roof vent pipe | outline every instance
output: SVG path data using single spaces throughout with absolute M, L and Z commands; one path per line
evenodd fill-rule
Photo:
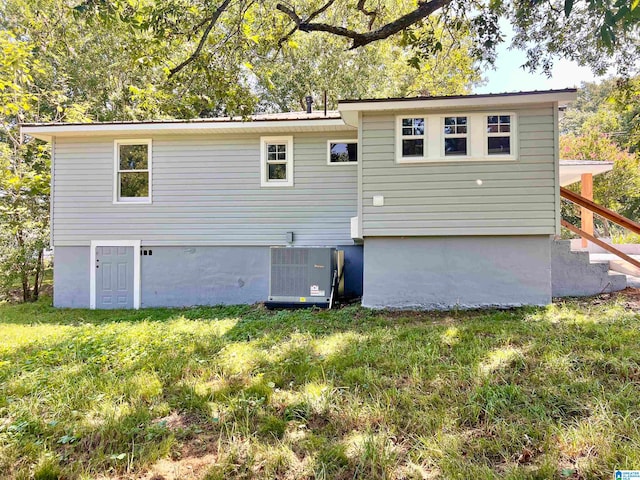
M 313 100 L 312 96 L 309 95 L 305 97 L 306 103 L 306 112 L 307 114 L 311 114 L 312 112 L 312 108 Z

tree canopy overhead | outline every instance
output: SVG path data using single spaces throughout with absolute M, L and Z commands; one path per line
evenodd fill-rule
M 123 45 L 130 44 L 131 53 L 139 53 L 137 61 L 146 67 L 153 65 L 158 70 L 147 85 L 136 85 L 138 97 L 151 106 L 162 90 L 169 95 L 179 92 L 181 98 L 197 90 L 203 81 L 210 94 L 210 104 L 200 109 L 210 114 L 222 111 L 245 114 L 256 107 L 255 91 L 270 92 L 271 79 L 265 80 L 263 73 L 279 61 L 290 67 L 295 58 L 306 55 L 303 47 L 324 48 L 319 54 L 350 62 L 349 50 L 365 58 L 382 45 L 403 50 L 396 55 L 418 71 L 424 64 L 429 71 L 435 57 L 462 52 L 477 73 L 495 60 L 496 48 L 505 38 L 506 28 L 514 33 L 512 45 L 527 52 L 526 68 L 550 72 L 555 58 L 568 58 L 602 73 L 614 67 L 622 74 L 634 74 L 640 54 L 640 9 L 636 0 L 440 0 L 421 1 L 379 0 L 220 0 L 83 0 L 67 3 L 81 20 L 99 30 L 116 27 L 127 34 Z M 473 76 L 465 79 L 468 85 L 476 80 Z M 207 105 L 206 93 L 200 92 L 203 102 Z M 299 74 L 300 83 L 310 83 Z M 374 62 L 386 57 L 383 51 Z M 378 91 L 367 89 L 368 97 Z M 274 105 L 282 105 L 281 98 Z
M 296 0 L 289 2 L 274 0 L 222 0 L 213 6 L 210 2 L 189 2 L 188 13 L 172 25 L 162 21 L 158 32 L 166 35 L 168 26 L 173 35 L 181 22 L 186 28 L 182 31 L 196 38 L 190 55 L 169 70 L 174 75 L 204 52 L 209 35 L 230 21 L 240 22 L 251 34 L 267 37 L 275 35 L 280 41 L 300 32 L 323 32 L 347 39 L 349 48 L 355 49 L 402 33 L 410 44 L 424 57 L 442 48 L 441 36 L 443 31 L 464 37 L 470 35 L 474 40 L 476 57 L 490 60 L 503 36 L 500 19 L 508 21 L 515 32 L 514 45 L 527 51 L 528 67 L 549 69 L 554 57 L 560 56 L 572 59 L 601 71 L 614 64 L 622 66 L 621 59 L 637 59 L 640 51 L 638 40 L 640 12 L 637 0 L 437 0 L 408 2 L 388 0 Z M 86 0 L 78 9 L 118 12 L 124 12 L 132 6 L 130 0 Z M 152 19 L 158 20 L 185 8 L 181 0 L 170 0 L 157 7 L 148 7 Z M 440 29 L 423 29 L 428 24 L 438 24 Z

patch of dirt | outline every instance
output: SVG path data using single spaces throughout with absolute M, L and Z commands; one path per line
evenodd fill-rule
M 127 474 L 105 477 L 100 477 L 96 480 L 201 480 L 215 464 L 218 460 L 217 443 L 217 437 L 213 435 L 201 435 L 182 444 L 178 450 L 169 457 L 161 459 L 144 471 L 133 474 Z
M 23 303 L 23 293 L 21 288 L 9 290 L 6 294 L 0 296 L 0 301 L 5 301 L 11 304 L 16 304 Z M 53 297 L 53 286 L 50 284 L 43 284 L 40 290 L 39 297 Z
M 164 423 L 167 429 L 174 431 L 178 429 L 185 429 L 192 425 L 196 423 L 195 419 L 183 414 L 177 412 L 173 412 L 169 415 L 155 420 L 152 422 L 156 424 Z
M 198 480 L 204 477 L 209 470 L 216 462 L 217 458 L 217 454 L 213 453 L 208 453 L 201 456 L 185 456 L 179 460 L 163 459 L 159 461 L 151 467 L 147 473 L 135 478 L 141 480 Z
M 324 429 L 328 425 L 331 423 L 331 420 L 323 416 L 316 414 L 312 414 L 307 421 L 307 428 L 308 428 L 314 431 L 320 431 Z
M 629 287 L 612 295 L 623 301 L 625 307 L 636 312 L 640 311 L 640 289 L 636 288 Z
M 101 477 L 97 480 L 201 480 L 218 461 L 218 436 L 199 422 L 197 417 L 176 412 L 172 412 L 168 415 L 154 420 L 154 424 L 163 423 L 167 429 L 173 432 L 188 432 L 191 427 L 197 427 L 202 429 L 195 435 L 189 435 L 178 444 L 169 457 L 161 459 L 151 466 L 140 472 L 113 476 Z
M 613 300 L 620 300 L 624 307 L 635 312 L 640 312 L 640 289 L 638 288 L 629 287 L 618 292 L 606 293 L 591 297 L 572 298 L 579 306 L 587 308 L 593 306 L 603 305 L 609 303 Z M 554 303 L 561 303 L 566 299 L 560 298 L 553 298 Z

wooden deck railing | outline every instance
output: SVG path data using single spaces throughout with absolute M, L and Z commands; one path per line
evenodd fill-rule
M 631 220 L 589 200 L 576 193 L 563 187 L 560 187 L 561 198 L 562 197 L 600 216 L 634 232 L 635 233 L 640 234 L 640 224 Z
M 610 221 L 630 230 L 636 234 L 640 234 L 640 224 L 589 200 L 574 192 L 563 187 L 560 188 L 561 197 L 586 209 Z M 599 239 L 564 220 L 561 220 L 561 225 L 585 239 L 590 241 L 636 267 L 640 269 L 640 261 L 637 260 L 624 253 L 615 247 Z

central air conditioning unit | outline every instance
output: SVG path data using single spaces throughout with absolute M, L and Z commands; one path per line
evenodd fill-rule
M 331 308 L 334 296 L 334 287 L 338 284 L 337 257 L 337 252 L 335 248 L 314 247 L 305 248 L 297 247 L 271 247 L 270 252 L 271 259 L 270 266 L 270 280 L 269 295 L 267 306 L 297 306 L 310 305 Z

